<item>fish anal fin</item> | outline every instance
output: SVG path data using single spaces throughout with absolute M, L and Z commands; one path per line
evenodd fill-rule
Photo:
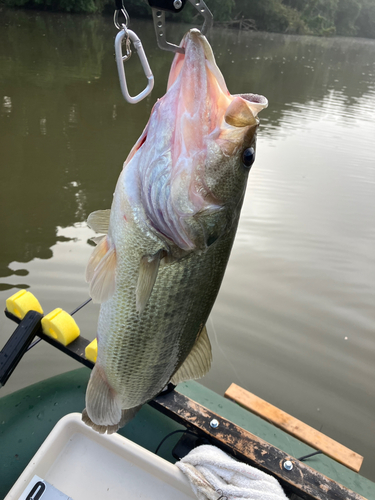
M 211 345 L 208 336 L 206 327 L 204 326 L 200 334 L 188 356 L 180 367 L 171 378 L 171 383 L 175 385 L 188 380 L 201 378 L 208 372 L 211 366 L 212 356 Z
M 115 290 L 116 258 L 116 253 L 114 245 L 109 242 L 108 236 L 101 239 L 93 251 L 87 266 L 86 275 L 86 281 L 90 283 L 90 288 L 89 293 L 95 303 L 102 303 L 109 299 L 113 294 Z
M 106 376 L 102 367 L 97 363 L 93 368 L 86 392 L 86 408 L 82 414 L 82 420 L 88 425 L 96 430 L 100 433 L 114 433 L 119 427 L 122 416 L 122 412 L 117 394 L 108 382 Z
M 99 233 L 107 234 L 109 225 L 110 215 L 111 209 L 107 209 L 105 210 L 100 210 L 92 212 L 88 217 L 87 222 L 88 226 L 96 232 Z
M 141 405 L 128 409 L 124 409 L 122 410 L 121 419 L 119 423 L 119 428 L 120 428 L 126 425 L 129 421 L 133 419 L 140 409 L 141 409 L 142 405 Z
M 138 280 L 136 290 L 136 308 L 140 315 L 145 308 L 149 299 L 156 280 L 163 251 L 158 251 L 155 255 L 151 256 L 144 256 L 141 258 L 139 270 Z

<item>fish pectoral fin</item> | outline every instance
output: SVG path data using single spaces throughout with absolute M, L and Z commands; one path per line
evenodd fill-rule
M 111 209 L 107 209 L 105 210 L 100 210 L 92 212 L 88 217 L 87 222 L 88 226 L 96 232 L 99 233 L 107 234 L 109 225 L 110 215 Z
M 88 425 L 100 433 L 114 433 L 120 426 L 122 417 L 122 413 L 117 394 L 108 382 L 103 369 L 100 365 L 96 364 L 93 369 L 91 374 L 86 393 L 86 407 L 82 414 L 82 420 Z
M 88 263 L 86 271 L 86 280 L 90 285 L 89 293 L 95 303 L 102 303 L 108 300 L 113 294 L 115 290 L 116 254 L 114 245 L 110 243 L 108 236 L 101 239 L 93 251 Z
M 212 356 L 211 346 L 206 327 L 204 326 L 198 338 L 189 354 L 184 362 L 171 378 L 171 383 L 175 385 L 188 380 L 201 378 L 208 372 L 211 366 Z
M 136 290 L 136 308 L 139 314 L 141 314 L 145 308 L 152 292 L 157 276 L 159 268 L 161 258 L 164 251 L 162 250 L 151 256 L 143 256 L 140 261 L 138 280 Z

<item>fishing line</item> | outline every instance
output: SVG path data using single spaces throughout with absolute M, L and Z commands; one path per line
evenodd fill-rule
M 177 430 L 170 433 L 164 437 L 157 447 L 155 453 L 157 455 L 160 448 L 165 441 L 171 436 L 178 433 L 184 433 L 188 434 L 193 435 L 196 437 L 200 437 L 195 433 L 186 429 L 179 429 L 181 430 Z
M 245 385 L 239 376 L 234 366 L 223 349 L 218 341 L 218 338 L 216 330 L 214 326 L 212 315 L 211 316 L 210 314 L 209 319 L 211 325 L 215 340 L 216 344 L 218 347 L 221 353 L 225 359 L 227 363 L 231 368 L 234 374 L 241 386 Z
M 92 301 L 92 299 L 91 297 L 88 299 L 80 305 L 70 313 L 70 316 L 72 316 L 81 309 L 85 306 L 91 301 Z M 39 338 L 36 340 L 28 347 L 26 352 L 28 351 L 36 345 L 43 339 Z
M 81 309 L 85 306 L 91 301 L 92 301 L 92 298 L 91 297 L 88 299 L 79 306 L 72 312 L 69 314 L 72 316 Z
M 319 450 L 319 451 L 314 452 L 310 454 L 303 456 L 297 459 L 297 460 L 302 461 L 303 461 L 309 458 L 319 454 L 323 454 L 323 452 Z

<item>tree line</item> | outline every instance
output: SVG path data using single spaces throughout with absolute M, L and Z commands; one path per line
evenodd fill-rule
M 215 21 L 228 22 L 235 20 L 246 19 L 252 20 L 252 25 L 258 30 L 294 34 L 306 34 L 324 36 L 336 35 L 375 38 L 375 0 L 205 0 L 214 15 Z M 7 6 L 71 12 L 100 13 L 113 10 L 115 4 L 114 0 L 0 0 L 2 4 Z M 132 16 L 141 17 L 150 16 L 150 10 L 145 0 L 124 0 L 125 7 Z M 181 14 L 172 17 L 175 21 L 194 22 L 197 12 L 188 4 Z

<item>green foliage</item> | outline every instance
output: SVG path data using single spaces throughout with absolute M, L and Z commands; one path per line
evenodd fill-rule
M 356 25 L 356 22 L 361 12 L 362 6 L 358 0 L 339 0 L 337 9 L 335 15 L 335 24 L 337 31 L 338 35 L 345 35 L 349 36 L 356 35 L 358 28 Z
M 306 25 L 297 11 L 289 5 L 283 3 L 282 0 L 236 0 L 235 4 L 234 13 L 237 18 L 242 17 L 246 19 L 254 19 L 256 23 L 257 29 L 267 31 L 285 32 L 292 33 L 304 34 L 308 32 Z
M 34 9 L 46 10 L 70 12 L 80 12 L 93 13 L 102 12 L 103 9 L 108 0 L 2 0 L 2 3 L 8 6 L 13 7 L 36 8 Z
M 338 35 L 375 38 L 375 0 L 205 0 L 208 6 L 212 12 L 216 21 L 228 21 L 241 18 L 254 20 L 258 30 L 297 34 L 311 34 L 323 36 Z M 0 0 L 3 4 L 14 7 L 21 7 L 54 10 L 70 12 L 80 12 L 95 13 L 114 10 L 114 0 Z M 145 0 L 124 0 L 126 8 L 132 17 L 150 17 L 150 9 Z M 199 16 L 189 1 L 181 14 L 168 16 L 175 21 L 179 21 L 197 24 Z
M 361 0 L 361 10 L 356 21 L 357 32 L 357 36 L 372 38 L 375 38 L 375 0 Z
M 254 19 L 259 30 L 282 32 L 286 33 L 309 34 L 324 36 L 330 36 L 336 34 L 347 36 L 362 36 L 375 38 L 375 0 L 250 0 L 235 0 L 235 5 L 231 15 Z

